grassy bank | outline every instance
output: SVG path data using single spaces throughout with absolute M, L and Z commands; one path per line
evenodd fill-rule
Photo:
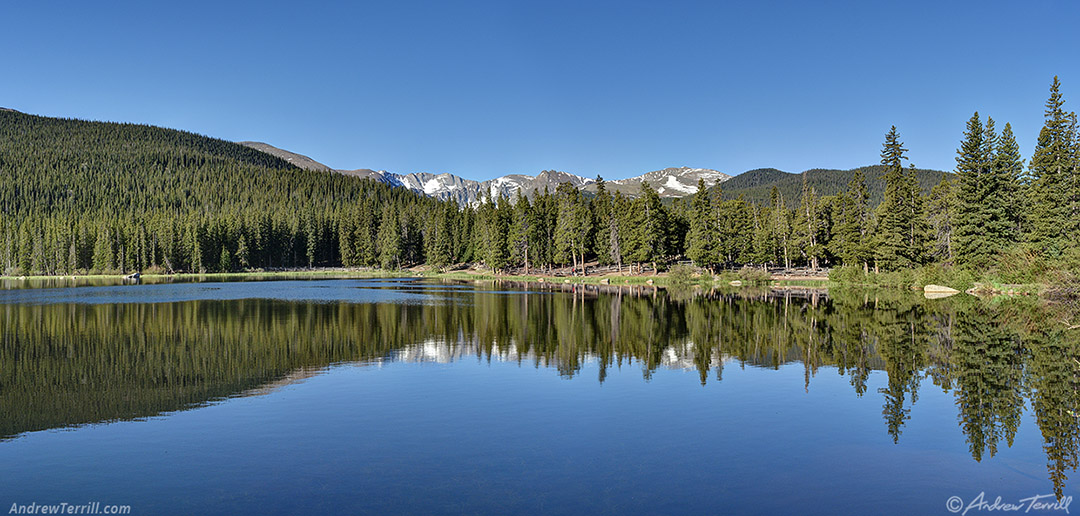
M 713 274 L 695 267 L 678 265 L 658 274 L 630 275 L 612 274 L 568 277 L 564 276 L 499 274 L 474 269 L 444 272 L 415 269 L 392 270 L 370 269 L 311 269 L 198 274 L 188 273 L 169 274 L 153 273 L 141 274 L 140 281 L 147 284 L 179 282 L 335 279 L 418 278 L 465 281 L 505 281 L 562 284 L 601 284 L 637 286 L 650 285 L 667 288 L 690 287 L 716 288 L 765 287 L 921 290 L 925 285 L 943 285 L 962 291 L 972 289 L 981 294 L 1031 295 L 1050 296 L 1061 295 L 1074 296 L 1080 281 L 1066 271 L 1044 270 L 1039 275 L 1017 269 L 1006 275 L 999 274 L 997 268 L 979 274 L 970 270 L 934 265 L 894 272 L 864 273 L 861 268 L 843 267 L 833 269 L 827 280 L 803 279 L 773 279 L 769 273 L 755 268 L 747 268 Z M 124 276 L 119 274 L 88 274 L 57 276 L 0 276 L 0 288 L 19 288 L 112 285 L 124 283 Z
M 741 286 L 781 286 L 824 287 L 827 282 L 808 280 L 773 280 L 767 272 L 749 268 L 736 271 L 727 271 L 714 275 L 694 267 L 676 265 L 668 271 L 655 274 L 633 275 L 612 274 L 568 277 L 537 274 L 524 275 L 512 274 L 496 274 L 473 269 L 462 271 L 439 272 L 428 270 L 337 269 L 308 269 L 273 271 L 253 271 L 222 273 L 144 273 L 140 275 L 141 282 L 150 284 L 175 282 L 280 280 L 293 279 L 353 279 L 409 277 L 466 281 L 507 281 L 570 284 L 652 285 L 663 287 L 701 286 L 707 288 Z M 0 284 L 6 287 L 50 287 L 122 284 L 125 278 L 124 274 L 81 274 L 57 276 L 0 276 Z
M 1017 249 L 996 257 L 990 265 L 982 268 L 948 266 L 941 264 L 930 264 L 918 268 L 876 273 L 872 271 L 868 273 L 857 267 L 842 267 L 831 270 L 828 283 L 832 286 L 904 289 L 921 289 L 928 285 L 940 285 L 963 291 L 992 295 L 1035 295 L 1052 297 L 1059 296 L 1073 297 L 1080 294 L 1080 259 L 1072 254 L 1049 259 L 1040 253 Z
M 234 281 L 335 279 L 353 279 L 413 277 L 417 274 L 406 271 L 331 269 L 316 269 L 310 270 L 258 271 L 222 273 L 178 273 L 174 274 L 154 273 L 140 274 L 139 283 L 153 284 L 210 281 Z M 54 288 L 78 286 L 106 286 L 123 284 L 128 281 L 124 274 L 83 274 L 79 275 L 45 276 L 0 276 L 0 288 Z
M 585 276 L 553 276 L 536 274 L 526 275 L 488 273 L 474 270 L 446 272 L 423 272 L 420 276 L 431 278 L 472 281 L 499 280 L 530 282 L 585 284 L 638 285 L 652 285 L 665 287 L 688 286 L 731 286 L 732 282 L 743 285 L 768 285 L 775 283 L 767 272 L 749 268 L 736 271 L 727 271 L 714 275 L 695 267 L 677 265 L 664 272 L 653 274 L 632 275 L 616 274 L 600 274 Z M 816 286 L 823 286 L 825 282 L 802 282 L 812 283 Z

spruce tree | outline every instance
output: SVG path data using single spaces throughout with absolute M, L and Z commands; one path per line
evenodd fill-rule
M 641 182 L 640 196 L 630 204 L 634 219 L 634 223 L 631 229 L 632 233 L 631 259 L 639 264 L 652 263 L 654 271 L 657 271 L 657 263 L 665 257 L 667 242 L 667 214 L 657 193 L 647 183 Z
M 1026 210 L 1022 185 L 1024 163 L 1010 123 L 1006 123 L 1001 135 L 997 140 L 991 170 L 994 184 L 1000 185 L 1000 219 L 1004 226 L 1001 233 L 1006 246 L 1016 243 L 1020 239 L 1023 214 Z
M 602 177 L 598 176 L 596 180 L 596 194 L 591 203 L 592 217 L 596 229 L 593 236 L 592 252 L 597 258 L 599 264 L 608 265 L 618 262 L 612 258 L 610 231 L 612 212 L 612 196 L 606 187 L 606 183 Z
M 236 254 L 238 265 L 243 269 L 247 269 L 250 265 L 250 255 L 245 236 L 241 235 L 238 241 Z
M 511 260 L 524 266 L 524 273 L 529 275 L 530 265 L 530 247 L 534 240 L 533 233 L 534 229 L 532 205 L 527 197 L 523 195 L 519 189 L 517 193 L 517 198 L 514 204 L 509 232 L 509 240 Z
M 609 251 L 611 260 L 617 265 L 617 268 L 621 273 L 625 254 L 623 246 L 624 236 L 623 228 L 627 227 L 627 222 L 629 203 L 626 199 L 620 192 L 616 192 L 612 199 L 608 221 L 607 231 L 609 242 Z
M 954 232 L 956 213 L 956 196 L 953 184 L 946 175 L 932 190 L 927 205 L 927 219 L 930 231 L 931 242 L 930 255 L 933 260 L 950 264 L 954 262 Z
M 726 225 L 725 216 L 725 206 L 723 198 L 723 188 L 721 182 L 717 182 L 711 190 L 711 198 L 709 203 L 712 211 L 708 218 L 708 225 L 712 230 L 716 232 L 712 243 L 715 263 L 718 265 L 721 263 L 731 261 L 730 256 L 731 242 L 728 242 L 732 236 L 730 232 L 725 230 Z
M 508 224 L 503 212 L 492 198 L 488 196 L 487 201 L 482 203 L 478 213 L 478 225 L 480 226 L 483 255 L 483 260 L 487 266 L 497 273 L 508 265 L 509 256 L 507 244 L 507 236 Z M 505 200 L 499 203 L 505 205 Z
M 1076 240 L 1076 235 L 1067 233 L 1070 227 L 1070 188 L 1074 187 L 1072 177 L 1075 166 L 1075 127 L 1070 122 L 1072 116 L 1064 111 L 1059 79 L 1055 76 L 1052 83 L 1050 96 L 1046 103 L 1045 118 L 1030 165 L 1030 177 L 1029 200 L 1031 207 L 1031 216 L 1026 230 L 1029 241 L 1041 246 L 1052 255 L 1059 254 Z
M 99 273 L 107 273 L 114 270 L 113 254 L 111 233 L 108 227 L 103 225 L 100 230 L 97 238 L 95 242 L 92 261 L 93 261 L 92 268 Z
M 435 214 L 431 217 L 432 234 L 425 236 L 425 242 L 430 242 L 428 253 L 428 263 L 442 270 L 454 261 L 453 246 L 453 220 L 457 210 L 450 203 L 435 208 Z M 505 219 L 509 209 L 506 198 L 501 195 L 498 201 L 498 216 Z
M 910 173 L 905 173 L 903 162 L 907 157 L 896 127 L 892 126 L 886 135 L 881 154 L 881 162 L 886 168 L 884 176 L 886 185 L 883 200 L 877 209 L 874 243 L 875 251 L 875 268 L 882 268 L 892 270 L 916 265 L 921 259 L 925 250 L 926 235 L 921 202 L 921 193 L 913 168 Z
M 343 267 L 352 267 L 357 266 L 355 235 L 356 232 L 354 224 L 356 219 L 349 214 L 356 211 L 356 207 L 354 205 L 350 211 L 346 211 L 338 225 L 338 239 L 340 248 L 339 253 Z
M 954 234 L 956 263 L 963 265 L 973 265 L 979 267 L 985 267 L 996 247 L 995 236 L 988 233 L 988 221 L 987 204 L 991 199 L 989 179 L 989 169 L 993 159 L 986 152 L 994 147 L 990 137 L 985 130 L 977 111 L 968 122 L 961 145 L 957 152 L 957 175 L 955 229 Z
M 218 265 L 219 272 L 231 272 L 232 268 L 232 256 L 225 245 L 222 245 Z
M 833 203 L 833 211 L 835 220 L 833 236 L 829 246 L 834 254 L 846 265 L 861 266 L 865 271 L 873 254 L 868 236 L 870 218 L 869 207 L 869 193 L 862 170 L 857 168 L 846 189 L 835 197 Z
M 731 264 L 738 263 L 747 263 L 753 260 L 754 247 L 754 214 L 751 207 L 741 196 L 736 199 L 724 201 L 718 201 L 721 196 L 717 195 L 713 197 L 713 202 L 720 202 L 719 214 L 717 224 L 717 261 Z
M 689 217 L 689 230 L 686 240 L 686 256 L 692 260 L 699 266 L 712 270 L 715 266 L 718 258 L 716 241 L 717 233 L 715 226 L 711 223 L 714 216 L 711 196 L 706 187 L 703 179 L 699 179 L 697 192 L 693 195 Z
M 588 206 L 580 191 L 570 183 L 561 183 L 557 188 L 558 207 L 555 237 L 556 259 L 563 263 L 570 263 L 575 272 L 584 272 L 585 252 L 591 243 L 592 225 Z
M 402 252 L 401 251 L 402 244 L 401 225 L 397 211 L 392 205 L 388 204 L 384 207 L 380 222 L 378 233 L 379 265 L 385 269 L 396 268 L 400 266 Z
M 904 177 L 905 191 L 905 201 L 904 208 L 906 220 L 906 229 L 904 234 L 906 245 L 904 256 L 908 266 L 916 266 L 924 264 L 929 250 L 929 229 L 926 217 L 925 200 L 919 185 L 916 167 L 912 163 Z

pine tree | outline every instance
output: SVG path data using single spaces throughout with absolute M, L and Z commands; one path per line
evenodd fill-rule
M 735 200 L 719 201 L 720 196 L 716 194 L 713 198 L 713 203 L 720 202 L 716 225 L 717 236 L 716 240 L 717 250 L 717 261 L 730 264 L 739 263 L 747 263 L 753 260 L 754 252 L 754 214 L 751 207 L 741 196 Z
M 102 225 L 95 243 L 92 261 L 93 263 L 92 268 L 99 273 L 107 273 L 115 270 L 111 233 L 109 229 L 106 225 Z
M 772 227 L 771 233 L 774 239 L 773 247 L 776 253 L 772 261 L 775 263 L 783 263 L 785 268 L 791 268 L 791 255 L 790 251 L 791 237 L 791 213 L 786 207 L 783 197 L 775 186 L 770 196 L 772 207 L 770 212 Z
M 226 246 L 222 245 L 218 264 L 219 272 L 230 272 L 232 268 L 231 254 L 228 250 Z
M 703 179 L 699 179 L 697 192 L 693 195 L 689 217 L 689 230 L 686 240 L 686 255 L 699 266 L 712 270 L 717 263 L 718 259 L 716 236 L 718 232 L 713 222 L 715 218 L 712 203 L 712 197 L 706 187 Z
M 795 223 L 793 239 L 803 258 L 813 269 L 818 269 L 819 261 L 824 256 L 825 226 L 825 221 L 821 213 L 821 208 L 814 189 L 808 185 L 807 172 L 803 172 L 802 193 L 800 204 Z
M 1001 194 L 999 194 L 1001 215 L 999 215 L 1005 226 L 1002 231 L 1003 238 L 1008 245 L 1019 241 L 1021 234 L 1023 215 L 1027 209 L 1024 199 L 1022 182 L 1024 171 L 1024 163 L 1010 123 L 1006 123 L 1001 135 L 997 140 L 991 172 L 994 177 L 994 182 L 1000 185 Z
M 612 212 L 612 194 L 607 191 L 606 184 L 602 177 L 598 176 L 596 182 L 596 195 L 590 205 L 592 209 L 592 218 L 596 228 L 593 241 L 592 252 L 597 258 L 599 264 L 608 265 L 616 263 L 618 260 L 612 257 L 610 232 Z
M 623 244 L 624 239 L 623 230 L 626 226 L 629 204 L 620 192 L 616 192 L 612 200 L 608 222 L 607 232 L 609 243 L 609 248 L 610 258 L 617 266 L 621 273 L 625 254 Z
M 948 177 L 943 177 L 940 183 L 932 189 L 928 202 L 927 210 L 928 214 L 927 218 L 932 243 L 930 253 L 931 258 L 937 261 L 951 264 L 954 260 L 954 249 L 953 238 L 956 213 L 956 196 L 953 184 Z
M 925 201 L 919 185 L 916 167 L 912 163 L 904 177 L 905 193 L 904 213 L 907 220 L 904 235 L 906 246 L 903 256 L 909 266 L 917 266 L 925 263 L 929 245 L 929 229 L 926 218 Z
M 517 198 L 514 204 L 509 233 L 509 240 L 511 260 L 517 263 L 523 264 L 525 274 L 529 274 L 530 264 L 530 247 L 533 240 L 533 234 L 534 228 L 532 206 L 527 196 L 522 195 L 520 188 L 517 193 Z
M 561 183 L 557 188 L 558 209 L 555 236 L 556 260 L 571 264 L 575 273 L 579 271 L 584 272 L 585 252 L 591 241 L 590 237 L 592 227 L 588 205 L 578 189 L 569 183 Z
M 356 251 L 357 245 L 355 241 L 356 230 L 355 225 L 357 218 L 354 214 L 356 210 L 354 206 L 342 216 L 338 226 L 338 239 L 340 248 L 339 253 L 341 258 L 341 262 L 344 267 L 354 267 L 359 265 Z
M 881 153 L 881 163 L 887 168 L 884 177 L 886 184 L 883 200 L 877 209 L 877 223 L 874 229 L 875 267 L 890 270 L 914 266 L 920 263 L 926 250 L 927 233 L 923 210 L 921 191 L 913 168 L 906 174 L 902 162 L 907 159 L 904 154 L 907 150 L 903 146 L 895 126 L 892 126 L 885 139 Z
M 356 216 L 354 241 L 356 245 L 355 252 L 355 260 L 358 265 L 367 266 L 375 264 L 377 260 L 376 243 L 377 230 L 379 223 L 377 216 L 375 202 L 366 198 L 360 203 Z
M 492 198 L 488 196 L 487 201 L 482 203 L 478 212 L 478 224 L 480 228 L 482 254 L 484 263 L 495 272 L 502 270 L 508 265 L 509 255 L 507 245 L 507 222 L 503 212 Z M 498 203 L 505 205 L 505 200 Z
M 307 267 L 311 269 L 315 265 L 318 237 L 318 227 L 315 220 L 315 214 L 311 210 L 304 219 L 304 228 L 305 244 Z
M 1031 215 L 1027 229 L 1027 239 L 1041 246 L 1053 255 L 1059 254 L 1076 240 L 1076 235 L 1067 233 L 1070 227 L 1070 190 L 1075 162 L 1075 127 L 1070 124 L 1071 115 L 1064 111 L 1059 79 L 1055 75 L 1051 87 L 1051 93 L 1046 105 L 1044 125 L 1040 132 L 1030 166 L 1031 183 L 1029 188 Z
M 868 235 L 870 222 L 869 201 L 869 193 L 862 170 L 857 168 L 846 189 L 834 198 L 833 205 L 835 224 L 830 247 L 834 255 L 838 256 L 844 265 L 862 266 L 865 272 L 873 255 Z
M 384 208 L 378 233 L 379 262 L 381 267 L 385 269 L 400 267 L 402 242 L 400 224 L 397 212 L 392 205 L 387 204 Z
M 995 248 L 995 236 L 987 233 L 987 214 L 983 212 L 990 193 L 987 180 L 993 157 L 986 154 L 993 145 L 980 120 L 979 113 L 975 113 L 968 122 L 961 145 L 957 152 L 957 180 L 955 229 L 954 233 L 956 262 L 960 264 L 968 264 L 980 267 L 986 266 Z
M 453 218 L 456 210 L 450 203 L 436 208 L 433 216 L 429 218 L 430 230 L 425 236 L 425 241 L 428 245 L 426 254 L 428 263 L 441 270 L 453 261 Z M 507 209 L 505 197 L 499 196 L 495 217 L 505 218 Z
M 193 218 L 189 224 L 188 234 L 189 242 L 189 268 L 191 272 L 200 274 L 205 273 L 201 240 L 202 228 L 200 223 Z
M 630 252 L 631 260 L 640 264 L 651 262 L 653 266 L 653 270 L 657 272 L 657 263 L 664 258 L 667 244 L 667 214 L 657 193 L 646 183 L 642 181 L 640 196 L 631 203 L 631 210 L 633 214 L 634 221 L 631 231 L 632 238 Z
M 238 241 L 236 255 L 239 266 L 243 269 L 249 268 L 250 264 L 250 255 L 245 236 L 241 235 Z

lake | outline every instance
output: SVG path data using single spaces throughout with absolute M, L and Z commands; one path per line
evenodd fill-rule
M 1028 514 L 1063 514 L 1075 491 L 1080 439 L 1080 338 L 1076 305 L 1025 298 L 986 300 L 964 295 L 932 301 L 910 293 L 740 290 L 697 292 L 631 288 L 465 283 L 384 279 L 158 284 L 0 290 L 0 506 L 92 503 L 129 505 L 133 514 L 943 514 L 986 500 L 1050 502 L 1061 496 L 1066 507 L 1038 507 Z

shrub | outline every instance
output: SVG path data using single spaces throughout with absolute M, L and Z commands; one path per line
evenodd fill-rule
M 739 280 L 750 284 L 766 284 L 771 282 L 772 278 L 771 274 L 767 271 L 753 267 L 744 267 L 735 273 Z
M 914 286 L 918 287 L 922 287 L 930 284 L 943 285 L 949 281 L 945 270 L 942 265 L 934 263 L 926 265 L 921 267 L 915 271 L 915 282 Z
M 1048 272 L 1053 268 L 1043 253 L 1038 249 L 1028 245 L 1017 245 L 1001 252 L 994 258 L 986 276 L 998 279 L 1003 283 L 1036 283 L 1045 280 Z
M 868 278 L 864 273 L 863 269 L 857 266 L 841 266 L 832 268 L 829 274 L 829 280 L 838 284 L 847 284 L 851 285 L 864 284 L 868 282 Z
M 693 266 L 678 264 L 671 267 L 668 272 L 668 278 L 671 283 L 675 285 L 688 285 L 694 281 L 695 277 L 699 274 L 699 270 Z

